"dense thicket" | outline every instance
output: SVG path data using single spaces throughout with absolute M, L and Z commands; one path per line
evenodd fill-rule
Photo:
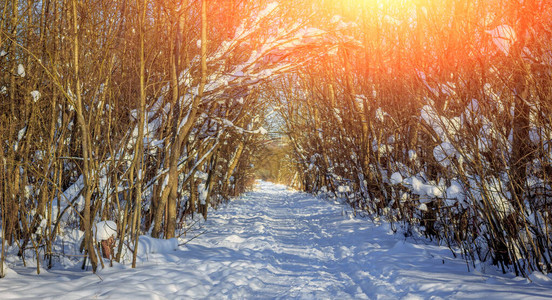
M 281 111 L 293 153 L 301 188 L 311 192 L 329 192 L 346 198 L 356 209 L 383 216 L 394 222 L 404 224 L 461 251 L 468 261 L 489 260 L 506 270 L 512 267 L 519 275 L 536 270 L 548 272 L 552 269 L 551 242 L 551 177 L 552 41 L 552 10 L 549 1 L 480 1 L 449 0 L 445 1 L 406 1 L 386 2 L 338 1 L 325 7 L 342 14 L 342 22 L 353 21 L 358 25 L 350 31 L 351 41 L 342 43 L 316 64 L 304 69 L 301 74 L 278 83 L 285 95 L 276 97 L 281 104 Z
M 134 266 L 139 234 L 148 233 L 155 237 L 171 238 L 185 232 L 186 219 L 198 213 L 206 217 L 208 209 L 246 190 L 253 182 L 252 161 L 258 158 L 265 144 L 265 115 L 267 105 L 260 87 L 266 82 L 302 64 L 309 57 L 294 54 L 295 47 L 310 44 L 308 33 L 300 32 L 304 24 L 293 21 L 286 9 L 267 1 L 170 1 L 53 0 L 43 1 L 8 0 L 0 2 L 0 177 L 2 263 L 7 252 L 16 248 L 24 261 L 28 254 L 35 259 L 38 273 L 42 264 L 52 265 L 52 258 L 62 256 L 59 236 L 80 228 L 83 238 L 80 247 L 94 270 L 101 263 L 98 232 L 117 232 L 116 239 L 102 244 L 104 256 L 114 254 L 116 261 L 132 252 Z
M 186 233 L 186 221 L 197 214 L 207 217 L 207 210 L 251 187 L 255 176 L 294 184 L 307 191 L 329 193 L 346 198 L 353 207 L 423 233 L 461 251 L 468 261 L 487 260 L 521 274 L 536 270 L 547 272 L 552 268 L 550 222 L 552 111 L 552 7 L 545 0 L 487 1 L 448 0 L 388 1 L 279 1 L 173 0 L 153 1 L 57 0 L 39 1 L 7 0 L 0 2 L 0 199 L 3 263 L 6 251 L 17 250 L 24 261 L 27 256 L 36 259 L 37 272 L 45 262 L 49 267 L 60 254 L 60 237 L 75 231 L 82 236 L 81 249 L 94 270 L 105 262 L 96 255 L 112 254 L 117 261 L 136 257 L 139 234 L 170 238 Z M 100 245 L 97 227 L 115 226 L 116 239 Z M 266 136 L 264 127 L 282 125 L 285 136 Z M 279 119 L 268 114 L 271 109 L 280 113 Z

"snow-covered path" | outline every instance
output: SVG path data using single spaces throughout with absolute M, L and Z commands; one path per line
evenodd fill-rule
M 533 274 L 533 281 L 500 274 L 488 266 L 485 275 L 477 271 L 468 272 L 464 261 L 451 255 L 449 249 L 422 242 L 414 244 L 399 235 L 393 235 L 387 225 L 376 225 L 365 219 L 351 217 L 344 206 L 318 199 L 306 194 L 288 190 L 284 187 L 262 182 L 257 190 L 233 201 L 228 205 L 210 213 L 208 221 L 203 225 L 207 232 L 175 251 L 161 251 L 144 255 L 136 269 L 121 265 L 101 270 L 99 276 L 77 270 L 51 270 L 38 276 L 32 274 L 33 270 L 15 267 L 6 278 L 0 280 L 0 299 L 28 298 L 93 299 L 277 299 L 299 298 L 304 299 L 473 299 L 535 299 L 552 297 L 552 280 L 545 275 Z

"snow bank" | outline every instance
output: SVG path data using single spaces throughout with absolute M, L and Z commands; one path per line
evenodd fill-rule
M 152 253 L 166 253 L 175 251 L 178 247 L 178 240 L 175 238 L 164 240 L 166 239 L 158 239 L 143 235 L 139 237 L 138 256 L 143 256 Z

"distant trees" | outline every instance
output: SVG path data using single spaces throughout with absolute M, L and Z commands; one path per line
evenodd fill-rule
M 452 247 L 459 247 L 466 259 L 473 261 L 490 259 L 505 270 L 511 267 L 520 275 L 535 270 L 550 272 L 552 265 L 550 258 L 550 130 L 549 113 L 552 47 L 550 22 L 542 22 L 551 17 L 552 9 L 547 1 L 450 1 L 422 1 L 383 5 L 339 2 L 326 3 L 325 9 L 342 15 L 340 22 L 354 21 L 357 25 L 345 30 L 343 42 L 326 56 L 286 81 L 280 81 L 282 95 L 274 97 L 279 102 L 303 189 L 312 192 L 328 192 L 344 197 L 358 210 L 385 216 L 390 220 L 409 225 L 407 230 L 417 230 Z

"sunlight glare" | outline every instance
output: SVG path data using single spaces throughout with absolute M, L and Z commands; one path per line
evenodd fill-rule
M 366 17 L 367 15 L 392 14 L 396 16 L 407 15 L 420 4 L 420 0 L 319 0 L 325 7 L 337 13 L 349 18 Z

